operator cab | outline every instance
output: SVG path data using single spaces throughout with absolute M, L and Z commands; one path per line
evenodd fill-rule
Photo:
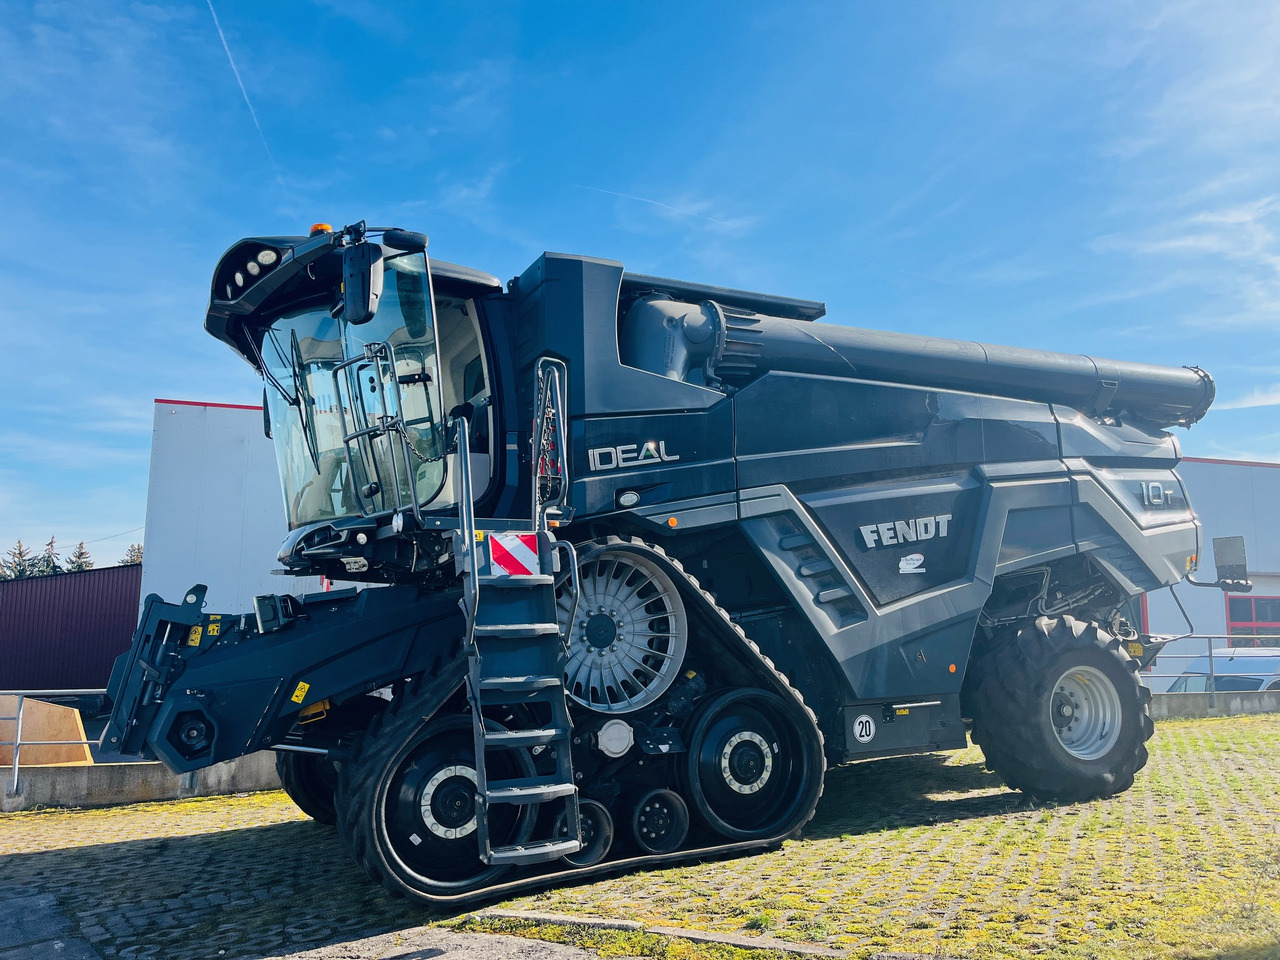
M 481 499 L 496 479 L 491 364 L 482 323 L 483 295 L 502 291 L 496 277 L 449 264 L 431 264 L 424 236 L 386 229 L 379 241 L 362 223 L 339 232 L 318 224 L 310 238 L 274 238 L 242 241 L 226 253 L 216 272 L 206 327 L 251 362 L 264 378 L 266 428 L 275 445 L 289 532 L 278 558 L 292 570 L 347 575 L 369 572 L 372 562 L 419 570 L 416 544 L 372 543 L 421 526 L 431 514 L 452 515 L 457 509 L 460 489 L 457 452 L 447 449 L 446 426 L 451 411 L 460 410 L 471 420 L 469 458 L 474 499 Z

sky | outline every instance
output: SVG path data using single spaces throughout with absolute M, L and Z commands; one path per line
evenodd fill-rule
M 432 255 L 512 278 L 546 249 L 617 259 L 630 270 L 827 302 L 830 322 L 1208 369 L 1218 382 L 1218 402 L 1202 422 L 1178 435 L 1186 455 L 1280 461 L 1280 22 L 1276 4 L 785 3 L 385 3 L 358 1 L 0 2 L 0 552 L 19 538 L 37 549 L 54 535 L 64 554 L 81 539 L 101 565 L 142 539 L 154 398 L 259 403 L 262 384 L 251 369 L 202 329 L 216 259 L 241 236 L 304 233 L 312 222 L 395 224 L 430 234 Z

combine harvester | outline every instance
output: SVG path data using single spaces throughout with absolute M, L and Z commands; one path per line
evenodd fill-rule
M 278 559 L 289 573 L 386 585 L 306 596 L 258 596 L 251 614 L 205 611 L 201 585 L 173 604 L 150 595 L 131 651 L 116 663 L 105 746 L 187 771 L 263 749 L 276 749 L 285 788 L 306 813 L 335 825 L 356 862 L 390 891 L 427 903 L 460 903 L 643 866 L 777 847 L 812 818 L 828 764 L 965 747 L 967 723 L 990 764 L 1013 788 L 1072 802 L 1125 791 L 1147 759 L 1150 696 L 1137 674 L 1163 645 L 1122 618 L 1130 598 L 1180 581 L 1196 568 L 1200 528 L 1176 471 L 1180 448 L 1166 428 L 1196 423 L 1212 403 L 1214 381 L 1197 367 L 1175 369 L 822 324 L 823 304 L 626 273 L 616 261 L 547 253 L 505 288 L 489 273 L 427 259 L 424 235 L 360 224 L 301 237 L 248 238 L 234 245 L 217 266 L 205 326 L 264 377 L 267 434 L 274 437 L 289 525 Z

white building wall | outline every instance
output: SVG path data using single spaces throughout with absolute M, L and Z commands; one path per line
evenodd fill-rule
M 1212 544 L 1214 537 L 1245 536 L 1254 596 L 1280 597 L 1280 464 L 1254 463 L 1184 458 L 1178 469 L 1187 486 L 1191 502 L 1203 524 L 1198 580 L 1215 580 Z M 1226 596 L 1217 589 L 1198 588 L 1184 584 L 1175 588 L 1198 634 L 1225 634 L 1227 630 Z M 1155 634 L 1183 634 L 1189 630 L 1168 589 L 1147 595 L 1148 629 Z M 1178 674 L 1191 662 L 1172 655 L 1204 655 L 1208 641 L 1188 639 L 1169 645 L 1147 682 L 1155 691 L 1163 690 L 1173 679 L 1159 674 Z M 1214 640 L 1214 649 L 1226 648 L 1227 640 Z
M 236 613 L 252 611 L 252 599 L 256 595 L 318 592 L 321 588 L 321 579 L 271 575 L 280 566 L 275 556 L 288 531 L 272 442 L 264 436 L 261 408 L 160 400 L 154 405 L 154 424 L 146 518 L 141 597 L 154 593 L 175 604 L 194 583 L 207 584 L 206 611 Z

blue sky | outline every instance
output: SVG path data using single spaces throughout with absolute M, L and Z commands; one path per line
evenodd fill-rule
M 207 0 L 166 3 L 0 1 L 0 544 L 87 541 L 98 562 L 116 561 L 143 526 L 153 397 L 256 403 L 262 390 L 249 368 L 201 330 L 211 272 L 220 253 L 241 236 L 301 232 L 313 221 L 394 223 L 429 233 L 433 255 L 512 277 L 546 249 L 616 258 L 634 270 L 827 301 L 832 322 L 1207 368 L 1217 377 L 1220 400 L 1204 422 L 1179 434 L 1188 455 L 1280 460 L 1280 9 L 1272 4 L 1066 5 L 915 3 L 515 3 L 235 2 Z

